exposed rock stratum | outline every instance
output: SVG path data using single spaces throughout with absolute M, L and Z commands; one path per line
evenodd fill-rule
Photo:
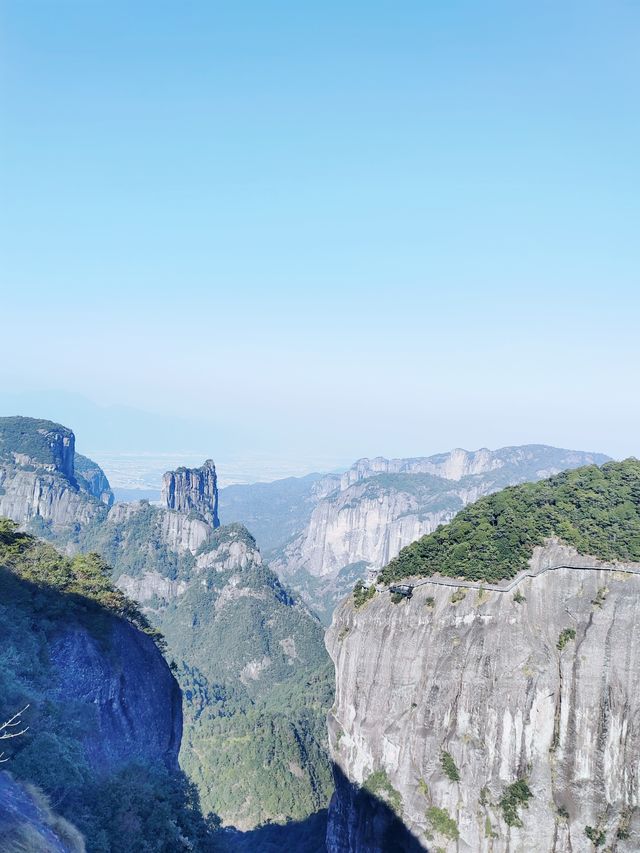
M 363 842 L 354 792 L 373 778 L 423 848 L 466 853 L 587 853 L 594 850 L 593 838 L 619 852 L 640 850 L 639 786 L 640 752 L 640 564 L 607 564 L 552 541 L 536 549 L 530 564 L 535 577 L 524 577 L 508 592 L 480 589 L 478 584 L 457 589 L 430 580 L 415 588 L 413 597 L 394 605 L 388 592 L 379 592 L 359 610 L 348 598 L 337 611 L 326 642 L 336 668 L 336 702 L 329 719 L 332 757 L 352 786 L 340 786 L 330 809 L 328 843 L 329 853 L 383 853 L 384 821 L 379 821 L 373 841 Z M 509 812 L 509 794 L 519 780 L 529 788 L 532 797 Z M 460 778 L 456 782 L 445 769 L 448 754 Z

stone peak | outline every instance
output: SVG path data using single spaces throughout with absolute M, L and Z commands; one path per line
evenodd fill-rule
M 162 504 L 167 509 L 185 513 L 196 512 L 215 528 L 220 525 L 218 514 L 218 497 L 217 476 L 213 460 L 207 459 L 200 468 L 191 468 L 181 467 L 173 471 L 166 472 L 163 476 L 161 495 Z

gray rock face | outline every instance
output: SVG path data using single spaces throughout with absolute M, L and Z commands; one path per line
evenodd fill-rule
M 40 521 L 49 526 L 56 533 L 62 533 L 78 526 L 83 526 L 99 516 L 103 511 L 103 505 L 91 495 L 80 490 L 75 482 L 71 482 L 59 474 L 50 474 L 46 472 L 32 471 L 14 467 L 0 467 L 0 515 L 9 517 L 23 526 L 29 526 L 31 522 Z
M 126 595 L 144 605 L 153 600 L 159 603 L 166 603 L 183 594 L 188 587 L 188 583 L 183 580 L 179 581 L 166 578 L 156 570 L 146 571 L 139 577 L 134 577 L 125 573 L 120 575 L 117 581 L 117 585 Z
M 590 464 L 602 464 L 609 459 L 603 454 L 567 450 L 541 445 L 524 445 L 502 448 L 494 451 L 484 448 L 473 452 L 458 448 L 449 452 L 426 457 L 391 459 L 380 457 L 359 460 L 341 477 L 341 489 L 345 489 L 354 483 L 376 474 L 420 473 L 432 475 L 455 481 L 474 475 L 484 475 L 490 472 L 515 466 L 521 469 L 527 469 L 529 479 L 542 479 L 563 470 Z
M 396 556 L 403 547 L 447 522 L 468 503 L 508 485 L 541 479 L 565 469 L 608 461 L 605 455 L 565 450 L 539 445 L 470 452 L 459 449 L 429 457 L 404 459 L 361 459 L 339 478 L 331 475 L 315 484 L 317 501 L 307 525 L 271 562 L 272 567 L 321 615 L 330 617 L 334 605 L 352 586 L 357 576 L 363 576 L 367 569 L 380 569 Z
M 194 554 L 205 542 L 214 528 L 213 524 L 200 518 L 195 518 L 180 511 L 164 510 L 161 517 L 161 536 L 168 548 L 178 553 L 188 551 Z
M 217 478 L 215 466 L 212 460 L 206 460 L 202 467 L 195 469 L 179 468 L 175 471 L 166 472 L 163 477 L 161 496 L 162 505 L 169 509 L 184 513 L 194 512 L 199 514 L 210 524 L 214 527 L 218 527 L 220 523 L 218 516 L 218 497 Z
M 80 833 L 65 820 L 53 812 L 45 798 L 30 786 L 25 786 L 14 780 L 9 773 L 3 771 L 0 775 L 0 849 L 5 853 L 85 853 L 85 845 Z
M 105 555 L 113 567 L 117 585 L 131 597 L 147 607 L 155 609 L 184 594 L 191 584 L 200 584 L 202 572 L 212 568 L 215 572 L 240 571 L 248 566 L 261 566 L 262 558 L 254 540 L 242 526 L 235 524 L 217 527 L 202 518 L 200 513 L 187 512 L 153 506 L 144 501 L 130 503 L 118 503 L 111 508 L 104 523 L 94 526 L 93 537 L 82 543 L 85 550 L 96 550 Z
M 29 417 L 0 418 L 0 515 L 7 516 L 26 527 L 36 524 L 47 527 L 51 533 L 62 534 L 86 525 L 104 512 L 104 507 L 112 505 L 113 497 L 106 476 L 97 464 L 75 452 L 75 437 L 72 431 L 58 424 Z M 37 533 L 46 534 L 47 530 L 36 528 Z
M 75 453 L 74 466 L 75 476 L 81 489 L 83 489 L 108 507 L 112 507 L 114 500 L 114 496 L 107 478 L 104 472 L 99 465 L 83 455 Z
M 18 416 L 0 418 L 0 459 L 4 462 L 13 462 L 18 465 L 36 467 L 46 471 L 58 473 L 72 481 L 74 474 L 75 436 L 71 430 L 59 424 L 45 420 Z
M 100 637 L 94 636 L 84 627 L 74 624 L 55 638 L 50 648 L 50 658 L 55 668 L 55 680 L 50 686 L 52 695 L 71 704 L 77 701 L 95 710 L 94 725 L 84 738 L 84 749 L 92 767 L 102 773 L 110 772 L 136 759 L 161 762 L 170 769 L 177 769 L 182 730 L 182 699 L 179 687 L 164 659 L 151 639 L 126 622 L 109 616 L 110 626 L 106 648 Z
M 459 589 L 430 582 L 415 589 L 412 598 L 393 605 L 387 592 L 379 592 L 358 611 L 348 598 L 336 613 L 326 643 L 336 667 L 336 702 L 329 720 L 332 757 L 350 784 L 360 786 L 377 773 L 380 796 L 394 805 L 407 828 L 427 849 L 474 853 L 589 853 L 595 848 L 584 828 L 603 834 L 608 849 L 622 852 L 640 850 L 639 775 L 640 727 L 640 575 L 621 571 L 624 565 L 606 565 L 555 542 L 536 550 L 531 565 L 536 572 L 561 563 L 577 567 L 546 571 L 523 580 L 510 592 Z M 328 844 L 331 853 L 377 851 L 386 823 L 381 819 L 372 840 L 364 841 L 361 827 L 368 824 L 349 791 L 339 789 L 330 810 Z M 511 819 L 503 797 L 517 780 L 525 780 L 533 796 Z M 459 773 L 459 782 L 448 777 L 442 762 L 443 752 L 450 754 Z M 640 565 L 625 567 L 640 573 Z
M 146 570 L 142 575 L 134 576 L 126 572 L 119 574 L 116 583 L 127 595 L 146 606 L 153 600 L 159 607 L 184 594 L 192 584 L 200 585 L 202 574 L 211 569 L 219 573 L 231 571 L 241 571 L 249 566 L 261 566 L 262 557 L 254 542 L 239 525 L 216 528 L 218 534 L 200 554 L 199 550 L 215 530 L 200 520 L 189 520 L 183 514 L 158 508 L 158 533 L 169 550 L 178 555 L 189 555 L 195 557 L 188 574 L 179 579 L 169 579 L 156 569 Z M 135 504 L 115 506 L 109 515 L 109 522 L 112 516 L 131 518 Z M 126 537 L 126 519 L 122 529 Z M 183 533 L 179 536 L 175 536 L 176 529 Z

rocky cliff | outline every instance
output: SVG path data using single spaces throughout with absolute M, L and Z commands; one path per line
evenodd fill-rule
M 162 843 L 159 849 L 181 849 L 170 844 L 182 834 L 199 850 L 198 838 L 205 826 L 177 768 L 182 731 L 182 699 L 180 689 L 154 639 L 152 630 L 138 609 L 111 585 L 105 564 L 94 555 L 63 556 L 51 547 L 18 531 L 13 523 L 0 518 L 0 644 L 3 656 L 0 720 L 6 720 L 21 709 L 26 731 L 19 737 L 4 742 L 6 763 L 17 780 L 35 784 L 45 791 L 62 815 L 78 827 L 86 838 L 89 850 L 120 849 L 114 841 L 125 830 L 132 849 L 140 849 L 151 831 Z M 48 832 L 36 803 L 32 810 L 18 789 L 13 791 L 16 807 L 11 813 L 0 811 L 0 833 L 11 830 L 11 837 L 46 837 Z M 51 846 L 23 848 L 59 850 L 51 840 Z
M 99 467 L 89 459 L 75 453 L 75 436 L 71 430 L 49 421 L 20 417 L 0 418 L 0 515 L 9 517 L 39 534 L 72 537 L 78 529 L 101 516 L 112 503 L 113 498 L 107 478 Z
M 390 577 L 412 568 L 419 576 L 401 579 L 415 588 L 407 598 L 382 585 L 349 598 L 338 608 L 326 642 L 336 669 L 336 701 L 329 719 L 332 756 L 346 782 L 338 786 L 330 811 L 328 841 L 329 853 L 383 853 L 389 825 L 398 815 L 413 840 L 400 848 L 473 853 L 586 853 L 593 850 L 634 851 L 640 848 L 640 796 L 637 782 L 640 741 L 640 464 L 633 461 L 578 471 L 538 485 L 504 491 L 463 511 L 451 525 L 405 550 L 389 569 Z M 549 534 L 551 526 L 584 546 L 583 553 Z M 358 796 L 363 789 L 385 807 L 374 816 L 375 806 Z
M 214 527 L 218 527 L 220 523 L 218 517 L 218 494 L 216 470 L 213 461 L 209 459 L 198 469 L 179 468 L 174 471 L 166 472 L 163 477 L 161 495 L 161 502 L 168 509 L 188 514 L 192 513 L 197 514 Z
M 159 761 L 169 769 L 177 770 L 182 731 L 182 698 L 177 682 L 152 639 L 123 620 L 113 620 L 108 630 L 108 655 L 102 637 L 94 636 L 81 625 L 70 625 L 51 638 L 49 649 L 51 666 L 50 695 L 61 703 L 77 703 L 93 710 L 93 725 L 82 742 L 87 761 L 99 772 L 111 772 L 133 761 Z
M 74 474 L 79 486 L 108 507 L 112 507 L 114 500 L 114 496 L 107 478 L 101 467 L 90 459 L 80 454 L 75 453 L 74 462 Z
M 31 786 L 25 786 L 14 780 L 8 772 L 1 772 L 0 777 L 0 849 L 5 853 L 85 853 L 86 849 L 83 837 L 68 821 L 53 812 L 47 800 Z
M 112 565 L 117 585 L 133 598 L 145 606 L 153 601 L 154 607 L 165 605 L 174 598 L 184 593 L 192 582 L 198 582 L 199 575 L 206 569 L 213 569 L 218 572 L 240 570 L 251 564 L 260 565 L 262 560 L 255 542 L 239 524 L 215 527 L 199 515 L 153 506 L 146 501 L 120 503 L 112 507 L 105 519 L 87 528 L 79 539 L 84 550 L 96 550 Z
M 115 505 L 104 520 L 88 527 L 79 539 L 84 550 L 97 550 L 113 567 L 113 576 L 119 588 L 138 601 L 166 638 L 185 697 L 185 733 L 181 764 L 198 786 L 204 809 L 214 811 L 227 823 L 247 830 L 265 821 L 300 820 L 327 806 L 331 788 L 331 775 L 327 752 L 325 717 L 332 700 L 332 679 L 320 624 L 300 601 L 295 600 L 263 562 L 254 538 L 239 524 L 216 526 L 215 471 L 212 462 L 195 472 L 169 472 L 165 477 L 165 507 L 158 507 L 142 502 Z M 191 493 L 182 487 L 188 481 Z
M 71 481 L 74 477 L 75 437 L 72 430 L 47 420 L 16 416 L 0 418 L 0 459 L 4 462 L 12 462 L 17 465 L 29 466 L 53 473 L 57 473 Z
M 108 553 L 115 566 L 118 587 L 143 605 L 162 606 L 185 593 L 191 584 L 203 581 L 205 570 L 211 569 L 218 573 L 241 570 L 251 565 L 261 565 L 262 559 L 255 542 L 240 525 L 229 525 L 214 529 L 199 519 L 190 519 L 183 514 L 151 507 L 143 502 L 115 506 L 100 530 L 99 538 L 91 541 L 103 553 Z M 136 538 L 139 530 L 146 525 L 148 539 L 142 542 L 142 555 L 138 549 L 141 541 Z
M 620 851 L 637 850 L 640 843 L 639 794 L 636 782 L 640 747 L 640 671 L 636 665 L 640 649 L 640 576 L 617 571 L 562 569 L 521 581 L 516 594 L 467 590 L 457 602 L 453 588 L 425 584 L 407 601 L 395 606 L 388 595 L 380 595 L 358 612 L 349 602 L 340 609 L 326 640 L 336 667 L 337 697 L 330 725 L 333 758 L 351 781 L 363 786 L 377 773 L 384 779 L 380 791 L 396 803 L 403 820 L 427 849 L 495 853 L 502 851 L 593 851 L 584 827 L 593 827 Z M 343 800 L 332 812 L 330 837 L 347 834 L 349 848 L 329 842 L 329 851 L 367 851 L 349 829 L 349 812 Z M 540 567 L 560 562 L 598 564 L 550 546 L 537 552 L 534 562 Z M 505 799 L 518 780 L 525 780 L 532 797 L 514 803 L 522 806 L 515 818 Z M 453 773 L 442 758 L 451 755 Z
M 450 519 L 466 504 L 507 485 L 544 478 L 564 469 L 607 461 L 604 455 L 563 450 L 537 445 L 470 452 L 459 449 L 427 458 L 358 460 L 337 482 L 333 475 L 326 480 L 334 488 L 318 499 L 306 527 L 271 561 L 273 567 L 328 623 L 335 604 L 368 569 L 379 569 L 397 555 L 401 548 Z M 322 495 L 319 482 L 315 488 Z

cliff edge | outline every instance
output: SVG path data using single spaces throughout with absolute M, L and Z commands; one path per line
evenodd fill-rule
M 413 589 L 379 584 L 342 602 L 325 640 L 336 669 L 336 702 L 329 716 L 331 755 L 348 784 L 338 786 L 329 814 L 328 851 L 376 852 L 386 850 L 383 839 L 388 820 L 382 816 L 366 841 L 361 828 L 372 825 L 358 790 L 367 790 L 408 828 L 418 848 L 466 853 L 587 853 L 599 848 L 629 853 L 640 848 L 638 761 L 640 743 L 640 464 L 632 460 L 567 473 L 551 480 L 505 490 L 463 511 L 454 522 L 406 549 L 380 576 Z M 549 527 L 562 528 L 563 536 L 593 546 L 581 551 L 549 533 Z

